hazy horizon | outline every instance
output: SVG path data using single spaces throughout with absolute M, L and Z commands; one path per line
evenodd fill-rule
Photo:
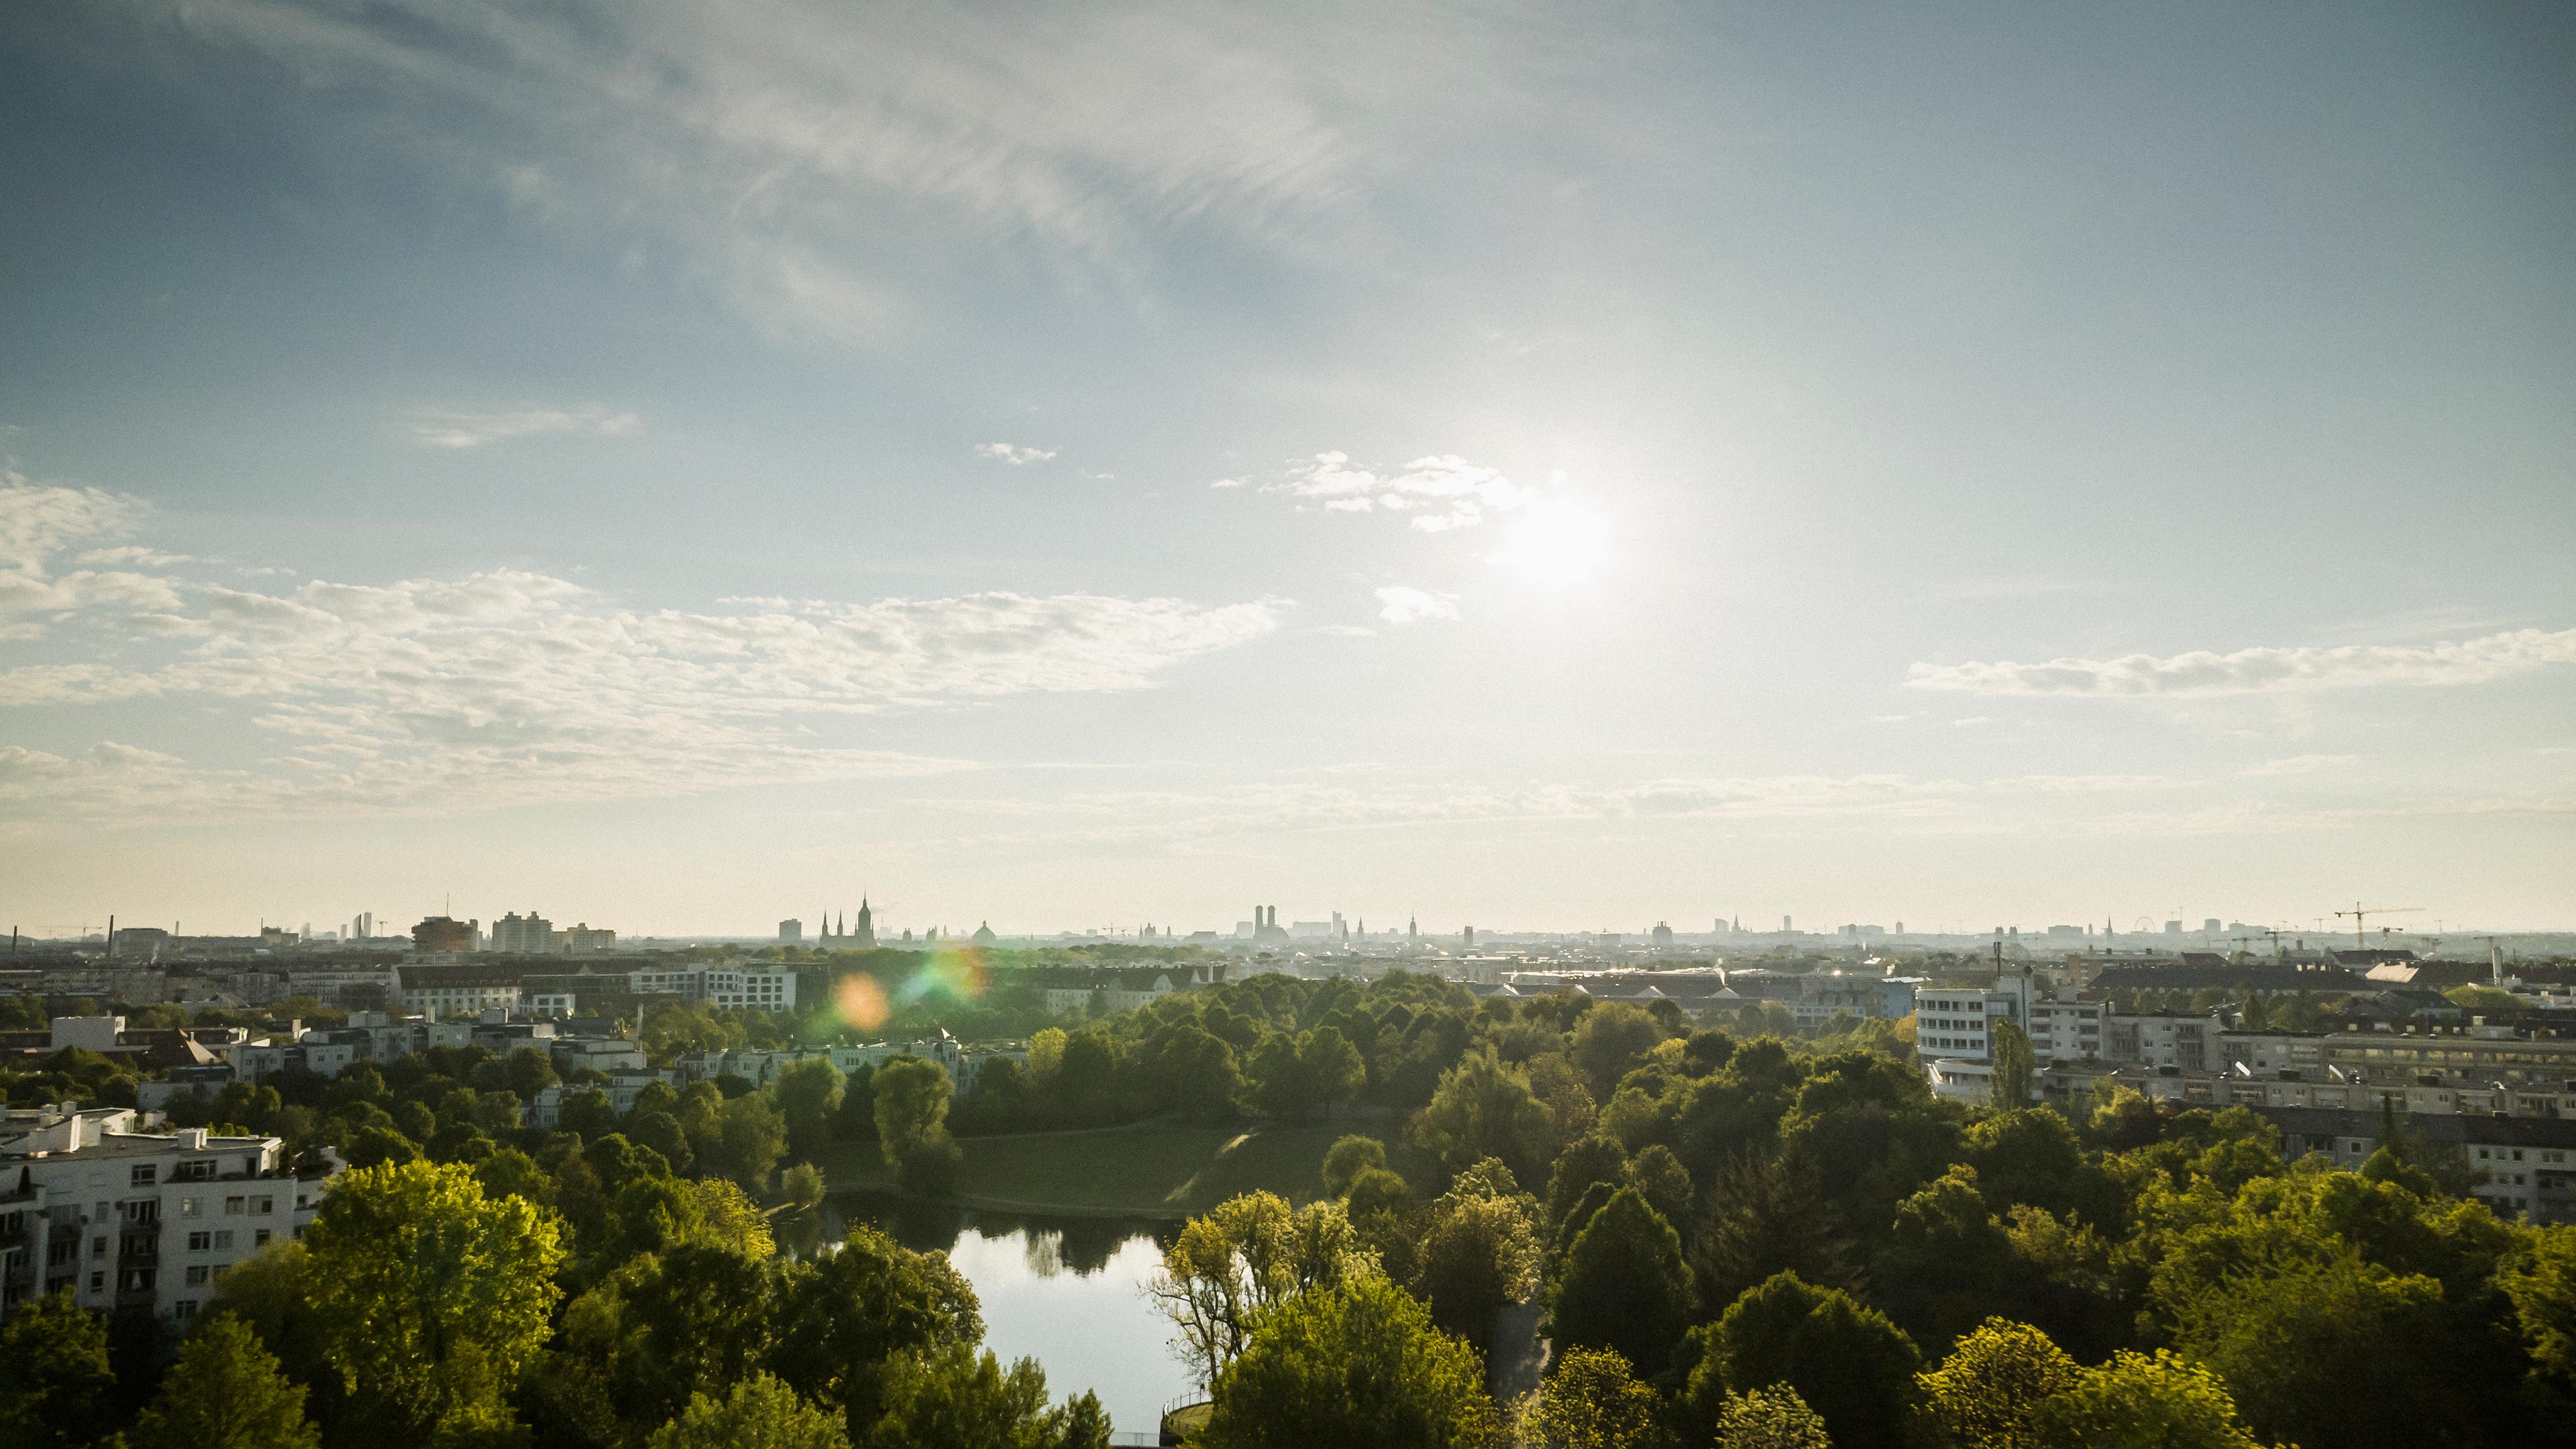
M 2211 916 L 2298 928 L 2356 900 L 2517 932 L 2576 924 L 2576 153 L 2575 14 L 2554 6 L 2138 9 L 1220 5 L 841 7 L 39 1 L 1 12 L 0 445 L 0 922 L 50 936 L 120 921 L 223 928 L 533 910 L 634 935 L 737 934 L 869 897 L 889 929 L 1230 928 L 1253 904 L 1452 930 L 1879 924 L 1941 930 Z

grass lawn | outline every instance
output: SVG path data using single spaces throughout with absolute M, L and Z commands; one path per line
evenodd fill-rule
M 965 1205 L 1065 1213 L 1173 1217 L 1195 1214 L 1239 1193 L 1265 1188 L 1299 1204 L 1321 1195 L 1321 1159 L 1335 1140 L 1354 1132 L 1387 1142 L 1390 1165 L 1413 1181 L 1428 1181 L 1426 1165 L 1400 1143 L 1400 1130 L 1393 1120 L 1372 1119 L 1360 1122 L 1262 1126 L 1165 1126 L 959 1140 L 964 1153 L 957 1196 Z M 837 1143 L 821 1162 L 831 1188 L 891 1190 L 893 1180 L 872 1148 Z

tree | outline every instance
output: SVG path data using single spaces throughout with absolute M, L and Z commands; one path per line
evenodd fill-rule
M 2104 1366 L 2085 1372 L 2075 1385 L 2039 1405 L 2033 1415 L 2034 1442 L 2046 1449 L 2259 1449 L 2259 1441 L 2235 1420 L 2233 1402 L 2219 1377 L 2206 1368 L 2160 1348 L 2152 1356 L 2123 1350 Z
M 1873 1278 L 1891 1314 L 1918 1342 L 1944 1348 L 1970 1330 L 2013 1291 L 2015 1263 L 2011 1241 L 1979 1190 L 1976 1169 L 1961 1164 L 1907 1198 L 1899 1207 L 1892 1229 L 1873 1261 Z
M 308 1390 L 285 1377 L 278 1360 L 243 1321 L 231 1313 L 219 1313 L 204 1322 L 182 1347 L 151 1406 L 143 1413 L 131 1439 L 135 1449 L 319 1449 L 321 1438 L 304 1411 Z
M 1706 1212 L 1691 1243 L 1691 1262 L 1706 1311 L 1713 1311 L 1781 1272 L 1792 1272 L 1808 1283 L 1831 1287 L 1857 1287 L 1849 1243 L 1837 1232 L 1836 1219 L 1804 1154 L 1739 1157 L 1724 1163 L 1709 1186 Z
M 737 1385 L 722 1400 L 703 1393 L 693 1395 L 681 1414 L 652 1435 L 649 1449 L 848 1449 L 849 1442 L 837 1415 L 807 1405 L 780 1379 L 763 1373 Z
M 1994 1020 L 1989 1023 L 1992 1063 L 1989 1085 L 1989 1101 L 1998 1108 L 2015 1109 L 2026 1108 L 2033 1098 L 2035 1081 L 2035 1058 L 2029 1038 L 2019 1025 L 2009 1020 Z
M 789 1208 L 795 1211 L 809 1211 L 820 1204 L 825 1196 L 826 1184 L 822 1171 L 808 1163 L 792 1167 L 782 1174 L 781 1189 Z
M 934 1061 L 900 1056 L 879 1069 L 873 1079 L 876 1124 L 881 1153 L 908 1190 L 927 1195 L 943 1194 L 951 1185 L 958 1151 L 945 1125 L 952 1095 L 950 1077 L 944 1066 Z
M 1441 1329 L 1478 1345 L 1490 1339 L 1495 1318 L 1502 1307 L 1526 1300 L 1537 1284 L 1540 1253 L 1531 1211 L 1532 1200 L 1523 1195 L 1498 1192 L 1473 1172 L 1462 1175 L 1451 1191 L 1432 1205 L 1413 1280 L 1427 1299 L 1435 1322 Z
M 2536 1377 L 2567 1390 L 2576 1390 L 2576 1225 L 2559 1224 L 2534 1229 L 2525 1253 L 2498 1278 L 2509 1297 Z
M 977 1352 L 970 1344 L 950 1343 L 935 1349 L 900 1355 L 888 1365 L 880 1415 L 859 1437 L 860 1449 L 1107 1449 L 1110 1422 L 1093 1394 L 1086 1392 L 1060 1406 L 1048 1408 L 1045 1374 L 1034 1360 L 1023 1357 L 1004 1369 L 990 1351 Z
M 1944 1449 L 2041 1449 L 2031 1418 L 2043 1402 L 2074 1387 L 2085 1371 L 2039 1329 L 2000 1318 L 1988 1318 L 1980 1328 L 1964 1337 L 1940 1367 L 1918 1374 L 1923 1419 Z
M 723 1247 L 685 1242 L 634 1258 L 569 1312 L 567 1338 L 598 1361 L 609 1363 L 621 1412 L 648 1425 L 683 1410 L 694 1394 L 721 1397 L 752 1376 L 766 1360 L 775 1330 L 769 1277 L 762 1264 Z
M 1260 1315 L 1247 1347 L 1215 1378 L 1212 1413 L 1198 1440 L 1207 1449 L 1311 1449 L 1315 1446 L 1403 1445 L 1429 1449 L 1491 1449 L 1500 1442 L 1499 1418 L 1484 1390 L 1481 1360 L 1472 1348 L 1435 1330 L 1420 1302 L 1379 1275 L 1360 1275 L 1336 1286 L 1285 1299 Z
M 824 1405 L 848 1408 L 854 1423 L 874 1423 L 883 1365 L 895 1355 L 952 1343 L 975 1344 L 984 1335 L 980 1308 L 972 1288 L 942 1254 L 913 1252 L 874 1228 L 854 1228 L 837 1251 L 789 1269 L 778 1297 L 771 1365 L 799 1393 Z
M 1613 1191 L 1629 1182 L 1627 1150 L 1616 1140 L 1596 1133 L 1574 1141 L 1556 1157 L 1547 1190 L 1547 1223 L 1552 1228 L 1562 1223 L 1578 1201 L 1596 1184 L 1609 1184 Z
M 1415 1141 L 1453 1172 L 1488 1157 L 1501 1158 L 1519 1177 L 1534 1180 L 1557 1146 L 1553 1120 L 1536 1096 L 1525 1073 L 1505 1064 L 1488 1048 L 1466 1056 L 1442 1078 L 1429 1105 L 1416 1115 L 1411 1129 Z
M 1889 1319 L 1840 1290 L 1810 1286 L 1791 1273 L 1782 1273 L 1738 1298 L 1715 1323 L 1693 1330 L 1683 1360 L 1691 1362 L 1683 1395 L 1688 1417 L 1704 1432 L 1712 1432 L 1727 1396 L 1784 1383 L 1821 1416 L 1835 1443 L 1847 1449 L 1891 1449 L 1900 1444 L 1920 1359 L 1914 1344 Z
M 755 1091 L 726 1101 L 720 1110 L 716 1152 L 700 1154 L 711 1165 L 747 1189 L 759 1191 L 786 1148 L 785 1121 L 772 1094 Z
M 387 1427 L 414 1434 L 501 1427 L 510 1420 L 504 1396 L 549 1335 L 549 1315 L 560 1294 L 553 1275 L 564 1256 L 555 1216 L 517 1196 L 490 1200 L 467 1167 L 413 1163 L 354 1170 L 338 1177 L 306 1235 L 306 1275 L 328 1362 L 348 1392 L 384 1415 Z
M 1232 1198 L 1187 1223 L 1163 1254 L 1163 1270 L 1146 1285 L 1148 1296 L 1179 1332 L 1173 1346 L 1202 1383 L 1210 1382 L 1248 1343 L 1256 1314 L 1290 1296 L 1317 1286 L 1330 1286 L 1365 1271 L 1369 1265 L 1341 1204 L 1319 1203 L 1295 1212 L 1276 1194 L 1257 1192 Z
M 1833 1449 L 1824 1420 L 1807 1406 L 1795 1390 L 1783 1384 L 1739 1394 L 1727 1392 L 1716 1416 L 1714 1442 L 1718 1449 Z
M 1321 1171 L 1326 1192 L 1337 1198 L 1347 1196 L 1352 1183 L 1363 1170 L 1382 1169 L 1387 1165 L 1384 1144 L 1374 1137 L 1352 1134 L 1339 1138 L 1324 1156 Z
M 104 1316 L 79 1307 L 72 1292 L 67 1288 L 28 1302 L 0 1323 L 0 1443 L 15 1449 L 49 1449 L 87 1442 L 89 1430 L 96 1426 L 114 1381 L 109 1358 L 107 1325 Z
M 538 1048 L 523 1046 L 514 1049 L 503 1063 L 503 1075 L 507 1089 L 515 1094 L 523 1102 L 532 1100 L 546 1087 L 556 1085 L 559 1079 L 549 1054 Z
M 1360 1054 L 1341 1030 L 1331 1025 L 1321 1025 L 1300 1037 L 1297 1047 L 1299 1073 L 1309 1101 L 1327 1108 L 1355 1098 L 1366 1082 L 1366 1065 Z
M 1552 1305 L 1556 1341 L 1565 1345 L 1614 1349 L 1631 1363 L 1658 1373 L 1665 1367 L 1688 1320 L 1688 1280 L 1678 1235 L 1634 1188 L 1618 1191 L 1577 1235 L 1566 1256 Z
M 1596 1097 L 1607 1098 L 1623 1076 L 1668 1035 L 1663 1025 L 1643 1009 L 1631 1003 L 1609 1001 L 1586 1013 L 1573 1031 L 1571 1053 L 1573 1061 L 1590 1079 Z
M 1626 1359 L 1609 1350 L 1575 1349 L 1564 1356 L 1535 1393 L 1524 1400 L 1513 1426 L 1522 1449 L 1652 1449 L 1665 1441 L 1657 1419 L 1658 1397 L 1651 1387 L 1636 1380 Z
M 829 1139 L 831 1122 L 843 1094 L 843 1075 L 827 1057 L 796 1058 L 780 1070 L 776 1083 L 777 1100 L 783 1119 L 788 1153 L 795 1161 L 811 1161 Z

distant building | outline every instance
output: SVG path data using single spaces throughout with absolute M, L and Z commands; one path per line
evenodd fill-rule
M 479 931 L 479 923 L 472 921 L 458 921 L 446 916 L 424 918 L 410 932 L 419 952 L 470 952 L 475 950 Z
M 744 1008 L 775 1012 L 794 1010 L 798 997 L 798 975 L 795 971 L 769 967 L 747 967 L 718 964 L 692 964 L 644 968 L 628 973 L 629 988 L 636 997 L 677 996 L 685 1001 L 727 1008 Z
M 842 921 L 842 929 L 835 929 L 833 914 L 826 912 L 822 921 L 820 944 L 827 949 L 870 949 L 878 945 L 873 923 L 872 907 L 864 895 L 854 928 L 850 929 L 846 916 Z
M 435 1019 L 443 1016 L 478 1014 L 489 1009 L 516 1010 L 522 1003 L 521 974 L 513 968 L 475 964 L 471 965 L 411 965 L 399 969 L 398 1000 L 404 1009 Z
M 525 916 L 513 912 L 496 921 L 491 931 L 491 949 L 496 953 L 538 955 L 551 954 L 554 948 L 554 932 L 550 921 L 537 916 L 532 912 Z
M 1651 933 L 1651 941 L 1657 951 L 1669 950 L 1674 944 L 1674 932 L 1668 923 L 1658 921 Z
M 801 919 L 789 918 L 778 922 L 777 937 L 781 945 L 795 945 L 801 943 L 803 936 L 803 924 Z
M 555 942 L 558 953 L 576 955 L 596 955 L 613 953 L 616 948 L 617 936 L 613 929 L 588 927 L 584 922 L 557 934 Z

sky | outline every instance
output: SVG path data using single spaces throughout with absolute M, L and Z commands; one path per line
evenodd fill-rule
M 1256 906 L 1434 930 L 1881 924 L 1919 930 L 2209 916 L 2306 928 L 2358 900 L 2458 931 L 2576 925 L 2576 17 L 2564 5 L 948 4 L 19 0 L 0 20 L 0 918 L 37 934 L 173 921 L 189 932 L 526 911 L 641 933 L 756 932 L 871 901 L 890 929 L 1229 929 Z

